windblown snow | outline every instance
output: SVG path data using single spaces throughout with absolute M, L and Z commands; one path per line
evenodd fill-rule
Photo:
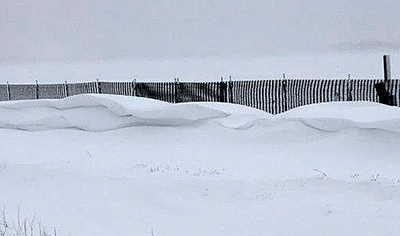
M 259 110 L 234 104 L 214 103 L 191 103 L 171 104 L 146 98 L 88 94 L 57 100 L 14 101 L 0 103 L 0 134 L 1 140 L 0 163 L 0 202 L 10 223 L 15 222 L 18 210 L 27 218 L 40 217 L 41 223 L 57 229 L 57 235 L 275 235 L 397 235 L 400 229 L 400 157 L 400 108 L 365 102 L 342 102 L 318 104 L 300 107 L 279 115 L 272 115 Z

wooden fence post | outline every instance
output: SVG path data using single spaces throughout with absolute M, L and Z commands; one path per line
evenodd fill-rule
M 6 84 L 7 91 L 7 95 L 8 101 L 11 101 L 11 93 L 9 83 L 7 80 L 7 86 Z
M 390 59 L 390 55 L 384 55 L 383 58 L 384 75 L 384 81 L 386 82 L 391 79 L 391 72 Z
M 36 99 L 39 99 L 39 87 L 38 80 L 36 80 Z
M 68 97 L 69 96 L 68 85 L 67 81 L 65 81 L 64 86 L 64 91 L 65 97 Z

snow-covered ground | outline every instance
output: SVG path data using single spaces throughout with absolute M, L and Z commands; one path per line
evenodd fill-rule
M 287 78 L 347 78 L 349 73 L 354 78 L 383 78 L 382 53 L 326 53 L 304 54 L 272 55 L 261 57 L 223 57 L 144 59 L 128 60 L 105 60 L 93 62 L 53 63 L 41 63 L 21 65 L 0 65 L 0 85 L 8 82 L 13 83 L 34 83 L 36 79 L 41 83 L 93 81 L 97 79 L 104 81 L 130 81 L 135 78 L 139 81 L 173 81 L 173 78 L 179 78 L 183 81 L 219 81 L 222 76 L 227 80 L 230 75 L 233 80 L 248 80 L 274 78 L 282 78 L 282 74 L 286 72 Z M 400 53 L 391 53 L 392 75 L 395 79 L 400 77 Z
M 94 235 L 98 236 L 123 235 L 175 236 L 183 235 L 397 235 L 400 231 L 400 108 L 364 102 L 330 103 L 306 106 L 275 116 L 250 108 L 232 104 L 212 103 L 195 103 L 173 104 L 142 98 L 105 95 L 80 95 L 61 100 L 16 101 L 0 103 L 0 205 L 4 206 L 9 222 L 16 222 L 18 207 L 21 216 L 31 219 L 35 216 L 49 228 L 56 227 L 58 235 Z

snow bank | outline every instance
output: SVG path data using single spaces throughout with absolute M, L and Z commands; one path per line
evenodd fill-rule
M 393 132 L 400 132 L 400 109 L 397 107 L 388 106 L 377 103 L 367 102 L 332 102 L 330 103 L 324 103 L 316 104 L 300 107 L 294 109 L 279 115 L 277 117 L 290 122 L 298 122 L 308 127 L 322 131 L 331 132 L 335 132 L 347 129 L 371 129 L 388 131 Z
M 280 115 L 279 116 L 283 118 L 321 118 L 344 119 L 350 120 L 356 122 L 369 122 L 384 121 L 396 119 L 400 119 L 400 110 L 398 107 L 388 106 L 377 103 L 359 101 L 357 102 L 335 102 L 315 104 L 299 107 L 291 110 Z
M 30 131 L 60 129 L 76 129 L 90 131 L 102 131 L 134 126 L 180 126 L 217 118 L 223 118 L 228 116 L 228 114 L 214 109 L 194 104 L 180 104 L 176 105 L 150 99 L 123 96 L 109 95 L 86 94 L 69 97 L 61 100 L 35 100 L 4 102 L 0 103 L 0 111 L 2 115 L 0 118 L 0 127 L 4 128 L 26 130 Z
M 216 103 L 208 103 L 204 102 L 172 104 L 151 99 L 125 96 L 93 94 L 86 94 L 69 97 L 61 100 L 36 100 L 0 102 L 0 128 L 34 131 L 61 129 L 75 129 L 89 131 L 104 131 L 137 126 L 183 126 L 201 123 L 214 122 L 227 128 L 243 130 L 258 126 L 285 127 L 304 127 L 325 132 L 336 132 L 340 130 L 356 128 L 361 129 L 376 129 L 396 132 L 400 132 L 400 109 L 379 104 L 366 102 L 354 102 L 317 104 L 301 107 L 276 116 L 267 113 L 256 109 L 236 104 Z

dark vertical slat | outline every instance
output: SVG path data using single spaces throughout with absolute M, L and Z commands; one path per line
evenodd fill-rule
M 257 109 L 259 108 L 258 101 L 259 94 L 256 92 L 258 91 L 257 87 L 258 89 L 257 85 L 257 81 L 253 81 L 253 96 L 254 108 L 258 108 Z
M 268 80 L 266 84 L 267 98 L 268 96 L 267 105 L 267 112 L 272 114 L 273 110 L 272 108 L 273 104 L 272 91 L 272 81 L 270 80 Z
M 262 110 L 263 107 L 262 102 L 262 91 L 261 87 L 262 81 L 257 81 L 256 85 L 257 97 L 257 108 L 261 110 Z
M 297 81 L 298 81 L 297 90 L 297 107 L 301 106 L 302 104 L 302 82 L 299 78 Z
M 346 81 L 342 79 L 340 80 L 341 82 L 341 93 L 342 91 L 341 96 L 342 97 L 341 100 L 343 101 L 347 101 L 346 96 Z
M 373 85 L 372 80 L 368 80 L 367 83 L 367 95 L 368 95 L 367 97 L 368 101 L 372 101 L 373 100 L 373 96 L 372 85 L 372 83 Z
M 297 96 L 297 103 L 296 107 L 300 107 L 301 105 L 301 95 L 302 97 L 301 92 L 301 80 L 299 79 L 297 79 L 297 90 L 296 88 L 297 92 L 296 90 Z
M 362 83 L 363 85 L 363 101 L 367 101 L 367 80 L 364 79 Z
M 301 82 L 301 106 L 307 105 L 306 104 L 306 80 L 302 79 Z
M 262 109 L 263 111 L 267 111 L 267 103 L 266 88 L 266 82 L 264 79 L 261 83 L 261 88 L 262 100 L 261 98 L 262 105 Z
M 247 81 L 248 87 L 248 103 L 249 105 L 247 106 L 254 107 L 253 100 L 253 85 L 252 81 Z
M 246 98 L 247 102 L 246 100 L 246 106 L 248 106 L 252 107 L 251 100 L 252 100 L 251 95 L 251 82 L 247 81 L 246 82 L 246 96 L 247 94 Z
M 394 96 L 395 102 L 395 106 L 399 106 L 399 80 L 397 79 L 394 80 L 395 84 L 395 92 Z
M 308 104 L 313 104 L 314 97 L 313 94 L 314 79 L 309 79 L 308 82 L 307 86 L 307 90 Z
M 315 82 L 318 80 L 310 80 L 310 87 L 309 92 L 310 100 L 310 104 L 314 104 L 315 102 L 315 97 L 314 93 L 315 89 L 314 90 L 315 84 Z
M 275 101 L 276 107 L 275 105 L 276 110 L 275 108 L 275 113 L 273 114 L 279 114 L 281 111 L 280 94 L 281 96 L 280 80 L 274 80 L 275 82 Z
M 360 100 L 358 98 L 358 81 L 359 80 L 356 79 L 352 80 L 352 101 L 356 101 Z
M 253 87 L 252 85 L 253 89 L 252 87 L 253 93 L 252 91 L 253 96 L 253 100 L 254 108 L 259 109 L 258 101 L 259 101 L 258 85 L 258 81 L 253 81 Z
M 287 79 L 286 82 L 286 90 L 287 106 L 287 110 L 291 110 L 292 108 L 291 90 L 291 85 L 292 85 L 290 80 Z
M 314 88 L 314 92 L 315 102 L 318 103 L 320 102 L 320 96 L 319 98 L 320 93 L 321 92 L 319 92 L 322 80 L 316 80 L 315 86 Z
M 244 92 L 245 96 L 244 97 L 244 104 L 247 106 L 249 106 L 248 87 L 248 82 L 246 81 L 242 82 L 244 83 Z
M 274 98 L 274 109 L 273 114 L 278 114 L 279 104 L 278 98 L 279 94 L 278 85 L 277 80 L 272 81 L 275 83 L 273 84 L 274 90 L 274 96 L 273 94 Z
M 284 105 L 285 101 L 284 96 L 285 96 L 284 92 L 284 88 L 283 85 L 284 81 L 282 80 L 278 80 L 277 83 L 278 83 L 279 103 L 279 113 L 285 112 L 285 103 Z
M 326 93 L 327 89 L 326 90 L 327 86 L 328 80 L 323 80 L 320 88 L 320 98 L 321 100 L 319 101 L 323 102 L 321 103 L 326 102 L 327 92 Z
M 363 89 L 362 80 L 358 79 L 357 81 L 357 85 L 358 89 L 357 88 L 358 97 L 358 101 L 363 101 Z
M 294 81 L 294 89 L 292 97 L 293 97 L 294 101 L 294 107 L 292 108 L 295 108 L 299 106 L 299 80 L 297 79 L 295 80 Z
M 307 79 L 303 79 L 302 90 L 303 104 L 302 102 L 303 107 L 305 105 L 307 105 Z

